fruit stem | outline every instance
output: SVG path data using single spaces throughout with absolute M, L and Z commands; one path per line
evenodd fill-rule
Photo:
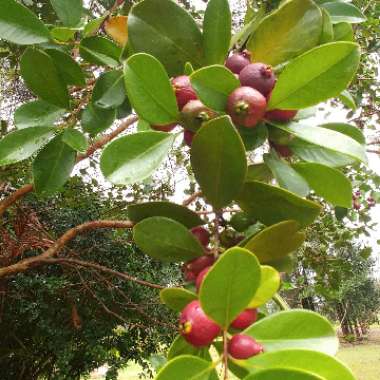
M 226 328 L 223 332 L 223 356 L 224 374 L 224 380 L 228 380 L 228 341 L 227 332 Z
M 220 223 L 219 223 L 221 215 L 223 214 L 223 212 L 219 210 L 214 210 L 215 215 L 214 224 L 214 238 L 215 242 L 214 255 L 215 259 L 217 259 L 219 255 L 220 239 L 220 235 L 219 231 Z
M 274 302 L 278 305 L 281 310 L 289 310 L 290 308 L 290 307 L 287 303 L 284 298 L 282 298 L 277 292 L 272 298 Z

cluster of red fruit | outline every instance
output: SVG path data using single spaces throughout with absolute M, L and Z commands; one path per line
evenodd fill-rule
M 221 333 L 221 328 L 204 313 L 198 300 L 195 300 L 188 304 L 183 310 L 180 317 L 180 332 L 187 342 L 196 347 L 202 347 L 210 345 Z M 202 227 L 197 227 L 192 229 L 192 233 L 196 236 L 205 248 L 207 254 L 184 264 L 183 269 L 185 279 L 190 282 L 194 282 L 198 292 L 205 276 L 216 260 L 209 252 L 207 248 L 209 241 L 209 234 L 207 230 Z M 228 347 L 228 352 L 234 359 L 247 359 L 260 353 L 263 352 L 263 347 L 249 336 L 242 334 L 236 334 L 229 340 Z M 256 322 L 258 315 L 257 309 L 245 309 L 231 324 L 231 327 L 237 330 L 243 330 Z
M 243 127 L 252 128 L 256 126 L 260 120 L 265 119 L 280 122 L 287 122 L 294 118 L 298 111 L 290 110 L 273 110 L 266 112 L 267 105 L 276 82 L 276 77 L 271 67 L 263 63 L 251 63 L 251 54 L 247 51 L 233 53 L 225 62 L 225 66 L 237 76 L 242 86 L 235 90 L 229 95 L 226 110 L 236 125 Z M 188 76 L 182 75 L 172 79 L 172 84 L 182 118 L 181 123 L 185 127 L 184 132 L 184 140 L 187 145 L 191 146 L 192 140 L 196 131 L 203 123 L 217 116 L 217 113 L 204 105 L 198 98 L 196 93 L 192 86 Z M 169 132 L 176 127 L 177 123 L 173 123 L 168 125 L 152 126 L 153 129 L 166 132 Z

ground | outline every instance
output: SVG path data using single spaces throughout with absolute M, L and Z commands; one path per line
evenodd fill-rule
M 370 332 L 368 339 L 362 343 L 354 344 L 343 343 L 337 357 L 349 366 L 357 377 L 357 380 L 379 380 L 380 366 L 380 327 L 373 327 Z M 131 364 L 131 366 L 120 373 L 119 380 L 140 380 L 138 375 L 142 371 L 137 365 Z M 94 376 L 91 380 L 101 380 L 104 378 L 100 376 Z

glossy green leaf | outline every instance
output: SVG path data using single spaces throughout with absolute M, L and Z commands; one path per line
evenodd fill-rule
M 240 361 L 238 364 L 250 372 L 257 372 L 267 368 L 280 367 L 307 371 L 321 377 L 325 380 L 355 380 L 355 378 L 351 371 L 343 364 L 338 360 L 331 356 L 317 351 L 298 349 L 291 349 L 265 353 L 254 357 L 245 361 Z
M 252 53 L 255 61 L 262 62 L 272 65 L 277 65 L 297 56 L 314 47 L 319 43 L 322 32 L 322 13 L 319 7 L 311 0 L 291 0 L 285 2 L 275 11 L 263 19 L 251 37 L 248 42 L 247 47 Z
M 165 67 L 168 72 L 171 76 L 182 74 L 184 66 L 188 61 L 196 68 L 203 66 L 202 47 L 202 35 L 195 21 L 186 11 L 171 0 L 145 0 L 136 4 L 129 13 L 128 24 L 129 43 L 133 52 L 146 52 L 156 57 Z
M 194 72 L 190 77 L 191 83 L 199 98 L 205 105 L 215 110 L 221 111 L 225 112 L 228 97 L 232 91 L 239 87 L 240 83 L 239 81 L 230 70 L 220 65 L 214 65 L 205 67 Z
M 214 371 L 215 366 L 212 362 L 193 356 L 187 355 L 183 355 L 175 358 L 167 363 L 159 372 L 155 378 L 155 380 L 172 380 L 176 379 L 191 380 L 209 380 L 211 372 Z
M 345 2 L 330 2 L 322 4 L 322 7 L 326 9 L 330 15 L 333 23 L 347 22 L 348 23 L 360 23 L 366 21 L 366 18 L 361 11 L 357 7 L 352 4 Z
M 99 108 L 103 108 L 107 109 L 112 108 L 116 108 L 122 105 L 126 97 L 126 93 L 123 72 L 118 70 L 112 70 L 104 73 L 98 78 L 94 87 L 92 97 L 92 101 L 95 106 Z
M 245 330 L 244 334 L 254 337 L 257 341 L 263 345 L 265 352 L 277 351 L 283 349 L 310 349 L 331 355 L 335 355 L 338 351 L 339 341 L 336 335 L 335 330 L 328 320 L 317 313 L 305 310 L 290 310 L 273 314 L 255 323 Z
M 0 25 L 0 38 L 20 45 L 27 45 L 43 43 L 49 41 L 50 37 L 49 31 L 45 25 L 38 19 L 38 17 L 27 8 L 15 0 L 1 0 Z
M 104 16 L 91 20 L 86 24 L 83 31 L 84 37 L 88 37 L 92 36 L 97 33 L 97 32 L 107 17 L 107 14 L 104 15 Z
M 272 179 L 273 175 L 271 171 L 265 163 L 260 163 L 256 164 L 248 165 L 246 181 L 258 181 L 265 182 L 269 183 Z
M 348 23 L 344 22 L 343 23 L 335 24 L 333 25 L 334 33 L 334 40 L 337 41 L 354 41 L 354 34 L 352 25 Z
M 336 131 L 337 132 L 341 133 L 355 140 L 360 144 L 365 145 L 366 141 L 365 142 L 365 137 L 363 133 L 357 126 L 345 123 L 328 123 L 320 125 L 320 127 Z
M 266 228 L 252 237 L 249 241 L 245 243 L 244 247 L 254 253 L 258 258 L 261 263 L 269 263 L 275 260 L 281 259 L 297 249 L 302 245 L 305 239 L 305 234 L 299 231 L 299 225 L 296 221 L 290 220 L 284 221 Z
M 57 68 L 52 58 L 46 53 L 40 50 L 32 48 L 28 48 L 22 55 L 20 64 L 21 74 L 28 88 L 36 95 L 47 102 L 55 105 L 61 108 L 69 108 L 69 95 L 67 89 L 66 84 L 61 77 Z M 39 70 L 35 68 L 43 68 L 43 70 Z
M 267 303 L 274 295 L 279 290 L 281 279 L 279 272 L 270 266 L 261 266 L 261 279 L 259 287 L 249 305 L 250 308 L 257 308 Z
M 338 97 L 339 99 L 346 107 L 355 111 L 357 108 L 357 106 L 354 98 L 348 90 L 344 90 Z
M 71 128 L 66 128 L 62 136 L 62 141 L 68 145 L 73 149 L 78 152 L 82 152 L 82 153 L 86 152 L 86 151 L 88 147 L 88 142 L 86 137 L 83 133 L 78 130 Z
M 41 100 L 36 100 L 24 104 L 19 107 L 15 112 L 14 116 L 14 120 L 15 124 L 18 129 L 22 129 L 32 127 L 53 126 L 56 121 L 65 114 L 65 109 L 63 109 Z
M 200 357 L 202 357 L 205 351 L 207 351 L 210 349 L 208 347 L 204 348 L 198 348 L 188 343 L 187 342 L 181 335 L 178 335 L 169 348 L 167 356 L 168 360 L 174 359 L 175 357 L 183 355 L 190 355 Z
M 197 132 L 192 143 L 191 154 L 191 164 L 196 178 L 207 200 L 217 209 L 221 208 L 229 204 L 239 192 L 246 176 L 247 164 L 244 147 L 240 137 L 228 116 L 224 116 L 212 120 L 204 124 L 202 128 Z
M 223 64 L 228 53 L 231 37 L 231 13 L 228 0 L 210 0 L 207 5 L 206 11 L 204 16 L 203 29 L 203 48 L 205 56 L 205 64 L 211 65 L 212 64 Z
M 329 14 L 326 10 L 322 8 L 322 15 L 323 19 L 322 32 L 320 39 L 319 44 L 322 44 L 330 42 L 334 40 L 334 33 L 333 26 L 330 15 Z
M 181 312 L 187 304 L 198 298 L 196 294 L 186 289 L 182 288 L 166 288 L 160 291 L 160 296 L 161 302 L 171 309 L 177 312 Z
M 295 138 L 289 145 L 293 153 L 301 159 L 307 162 L 313 162 L 318 163 L 332 167 L 343 167 L 355 163 L 355 159 L 351 158 L 346 155 L 338 153 L 330 149 L 326 149 L 320 146 L 315 145 L 299 139 Z
M 188 208 L 174 203 L 163 201 L 157 201 L 155 202 L 141 203 L 128 206 L 128 218 L 134 222 L 139 222 L 144 219 L 154 216 L 161 216 L 169 218 L 174 220 L 184 225 L 189 229 L 206 223 L 196 213 Z
M 276 379 L 287 380 L 326 380 L 319 376 L 306 371 L 302 371 L 294 369 L 282 368 L 273 368 L 269 369 L 261 370 L 243 379 L 246 380 L 272 380 Z
M 114 121 L 116 117 L 116 110 L 112 109 L 101 109 L 96 107 L 90 103 L 83 111 L 81 117 L 81 125 L 84 131 L 89 133 L 92 136 L 94 136 L 110 127 Z
M 299 197 L 281 188 L 268 185 L 262 182 L 252 181 L 245 184 L 237 200 L 242 209 L 246 211 L 263 223 L 267 225 L 275 224 L 285 220 L 295 220 L 302 226 L 306 226 L 312 223 L 316 219 L 320 212 L 321 206 L 311 201 Z
M 281 187 L 286 189 L 302 197 L 306 197 L 309 193 L 310 190 L 308 184 L 302 176 L 296 171 L 286 162 L 280 158 L 276 155 L 272 153 L 273 154 L 264 154 L 264 161 L 266 165 L 270 168 L 277 182 Z
M 358 44 L 347 42 L 331 42 L 317 47 L 296 58 L 289 63 L 281 73 L 271 96 L 268 107 L 270 109 L 299 109 L 309 107 L 331 98 L 339 95 L 348 85 L 351 81 L 359 65 L 360 53 Z
M 133 239 L 142 251 L 152 257 L 163 261 L 176 262 L 187 261 L 203 255 L 203 248 L 199 242 L 187 228 L 181 224 L 168 218 L 162 217 L 152 217 L 143 220 L 134 226 L 133 231 Z
M 84 74 L 79 64 L 69 55 L 59 50 L 55 49 L 49 49 L 44 51 L 52 58 L 55 65 L 66 84 L 70 85 L 83 86 L 86 84 Z
M 58 17 L 62 21 L 63 25 L 68 26 L 76 26 L 80 22 L 83 10 L 83 4 L 82 0 L 49 0 Z
M 259 263 L 256 257 L 246 249 L 235 247 L 227 250 L 222 255 L 205 276 L 200 289 L 199 297 L 203 311 L 212 319 L 222 327 L 227 328 L 240 312 L 244 310 L 249 304 L 260 285 L 261 271 Z
M 168 76 L 162 64 L 155 57 L 143 53 L 132 55 L 126 62 L 124 71 L 125 75 L 125 82 L 129 100 L 139 116 L 154 125 L 162 125 L 174 122 L 178 119 L 179 113 L 175 95 Z
M 350 208 L 352 203 L 352 186 L 350 180 L 342 173 L 338 170 L 327 166 L 316 163 L 298 163 L 294 165 L 295 170 L 303 176 L 315 193 L 334 205 L 343 207 Z
M 52 38 L 59 41 L 66 42 L 70 41 L 75 39 L 75 36 L 78 31 L 78 29 L 77 28 L 59 27 L 54 27 L 50 32 Z
M 366 163 L 367 161 L 365 147 L 352 138 L 347 136 L 347 135 L 336 131 L 332 129 L 320 127 L 303 125 L 300 123 L 293 123 L 289 125 L 282 125 L 278 124 L 275 126 L 303 140 L 312 144 L 317 145 L 325 149 L 329 149 L 338 153 L 344 154 L 356 160 Z
M 33 162 L 33 175 L 34 189 L 37 194 L 45 196 L 54 194 L 56 191 L 60 190 L 69 178 L 72 171 L 75 165 L 76 157 L 76 151 L 62 141 L 62 133 L 50 141 L 38 154 Z
M 263 145 L 267 141 L 268 137 L 268 131 L 267 127 L 264 123 L 260 123 L 254 128 L 236 127 L 243 141 L 246 150 L 251 151 Z
M 0 166 L 11 164 L 24 160 L 30 157 L 49 141 L 54 135 L 54 128 L 38 127 L 30 127 L 7 134 L 4 138 L 0 140 Z
M 103 37 L 94 36 L 82 39 L 79 47 L 79 51 L 82 58 L 88 62 L 94 64 L 115 67 L 119 65 L 119 58 L 121 54 L 121 48 L 108 39 Z
M 142 132 L 124 136 L 113 141 L 107 145 L 102 154 L 100 162 L 101 171 L 111 183 L 124 185 L 131 184 L 142 181 L 150 176 L 161 164 L 166 157 L 174 141 L 174 135 L 163 132 L 152 132 Z

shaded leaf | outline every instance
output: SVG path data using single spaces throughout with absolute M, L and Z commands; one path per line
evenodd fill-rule
M 65 26 L 76 26 L 80 22 L 83 10 L 83 4 L 82 0 L 49 0 L 56 13 L 59 18 Z
M 82 39 L 79 47 L 79 51 L 82 58 L 88 62 L 99 65 L 104 65 L 112 67 L 115 67 L 119 65 L 119 58 L 121 54 L 121 48 L 114 44 L 113 42 L 106 38 L 97 36 L 93 36 Z
M 166 288 L 160 291 L 160 298 L 162 303 L 163 303 L 171 309 L 177 312 L 181 312 L 187 304 L 198 298 L 196 294 L 186 289 L 182 288 Z
M 126 92 L 125 88 L 123 72 L 120 70 L 112 70 L 104 73 L 98 78 L 94 87 L 92 97 L 92 101 L 95 106 L 99 108 L 103 108 L 107 109 L 112 108 L 116 108 L 122 105 L 126 98 Z
M 84 134 L 77 130 L 72 128 L 66 128 L 62 136 L 62 141 L 68 145 L 73 149 L 78 152 L 82 152 L 82 153 L 86 152 L 86 151 L 88 147 L 88 142 Z
M 116 110 L 112 109 L 101 109 L 96 107 L 90 103 L 83 111 L 81 117 L 81 125 L 84 131 L 88 132 L 92 136 L 94 136 L 110 127 L 114 121 L 116 117 Z

